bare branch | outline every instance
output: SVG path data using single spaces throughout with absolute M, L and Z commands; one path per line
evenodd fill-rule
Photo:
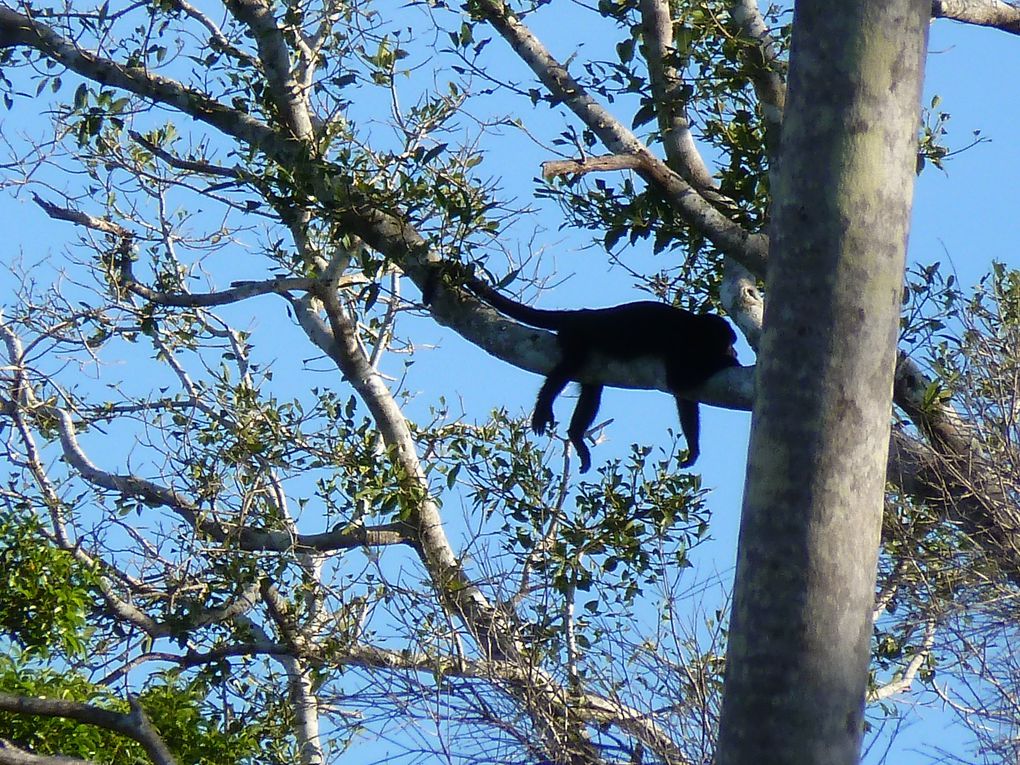
M 111 221 L 50 203 L 33 193 L 33 201 L 51 217 L 55 219 L 68 221 L 87 228 L 100 231 L 124 239 L 133 240 L 134 236 L 132 232 L 116 223 Z
M 123 239 L 118 247 L 117 265 L 123 285 L 132 292 L 148 300 L 162 305 L 182 307 L 209 307 L 230 304 L 256 296 L 268 294 L 286 294 L 289 290 L 308 291 L 314 286 L 314 280 L 303 278 L 290 278 L 280 277 L 263 281 L 251 281 L 235 282 L 232 289 L 201 294 L 156 291 L 137 281 L 132 272 L 131 252 L 135 235 L 127 229 L 109 220 L 53 204 L 33 194 L 34 201 L 52 218 L 68 221 L 87 228 L 114 235 Z
M 141 145 L 148 151 L 162 160 L 168 165 L 177 169 L 204 175 L 212 175 L 231 179 L 240 182 L 244 180 L 253 180 L 253 175 L 237 167 L 232 168 L 224 167 L 205 162 L 181 159 L 146 138 L 136 131 L 130 130 L 129 134 L 131 138 Z
M 607 155 L 595 157 L 589 157 L 579 160 L 555 160 L 542 163 L 542 177 L 548 179 L 565 175 L 581 175 L 591 172 L 606 172 L 624 170 L 639 170 L 643 162 L 638 156 L 627 154 L 621 155 Z
M 1011 34 L 1020 34 L 1020 6 L 1001 0 L 932 0 L 932 17 L 943 18 L 974 25 L 992 27 Z
M 214 47 L 227 53 L 237 60 L 243 62 L 255 70 L 259 64 L 253 57 L 231 45 L 217 25 L 206 15 L 185 0 L 171 0 L 173 6 L 180 9 L 186 14 L 204 26 L 210 34 L 210 41 Z

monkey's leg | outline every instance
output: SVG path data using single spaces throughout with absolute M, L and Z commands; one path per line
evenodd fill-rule
M 553 402 L 569 381 L 579 365 L 562 361 L 553 368 L 544 382 L 538 394 L 531 423 L 532 429 L 536 434 L 544 434 L 546 427 L 552 424 L 554 420 L 553 411 Z
M 700 419 L 698 402 L 678 397 L 676 399 L 682 431 L 686 440 L 688 449 L 688 456 L 680 464 L 681 469 L 688 467 L 696 461 L 700 453 L 699 441 L 700 431 Z
M 603 386 L 594 384 L 582 384 L 579 397 L 576 405 L 567 431 L 569 439 L 580 459 L 580 472 L 584 473 L 588 471 L 591 465 L 590 453 L 584 441 L 584 435 L 596 417 L 599 408 Z

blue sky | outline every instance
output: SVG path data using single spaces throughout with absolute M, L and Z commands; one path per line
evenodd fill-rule
M 949 143 L 953 149 L 969 143 L 974 129 L 990 140 L 948 160 L 945 172 L 929 167 L 918 180 L 910 245 L 911 262 L 951 264 L 964 288 L 976 282 L 994 259 L 1020 267 L 1020 115 L 1016 79 L 1020 66 L 1020 39 L 995 31 L 939 21 L 932 28 L 926 80 L 926 105 L 935 93 L 942 97 L 941 109 L 951 113 Z M 500 169 L 506 191 L 542 210 L 526 224 L 540 228 L 535 241 L 547 248 L 549 269 L 572 277 L 540 299 L 544 307 L 589 307 L 622 302 L 639 296 L 625 272 L 607 268 L 603 255 L 590 248 L 586 232 L 561 231 L 558 209 L 532 202 L 533 179 L 542 161 L 550 158 L 519 134 L 506 132 L 498 150 L 513 161 L 489 163 L 490 172 Z M 541 379 L 496 361 L 451 333 L 426 321 L 421 323 L 421 340 L 438 346 L 419 355 L 408 383 L 423 408 L 441 394 L 461 408 L 467 418 L 482 420 L 493 406 L 506 406 L 512 414 L 529 412 Z M 697 577 L 728 582 L 732 575 L 750 414 L 703 407 L 703 447 L 699 463 L 714 514 L 713 544 L 696 551 Z M 593 450 L 594 465 L 625 452 L 630 443 L 638 441 L 669 448 L 670 431 L 678 431 L 674 401 L 663 393 L 607 389 L 600 417 L 615 419 L 605 432 L 606 440 Z M 4 255 L 9 257 L 17 241 L 32 261 L 52 248 L 55 256 L 71 233 L 66 225 L 54 224 L 24 197 L 18 200 L 0 193 L 0 219 L 19 222 L 10 232 Z M 889 761 L 913 765 L 930 759 L 916 752 L 931 744 L 955 748 L 962 738 L 933 707 L 899 732 L 889 754 Z M 562 17 L 548 9 L 534 16 L 536 30 L 562 60 L 568 57 L 577 39 L 565 37 Z M 541 106 L 519 114 L 548 139 L 573 122 L 570 118 Z M 496 61 L 505 61 L 508 75 L 524 80 L 529 75 L 498 38 L 489 45 Z M 0 117 L 3 131 L 32 129 L 24 110 Z M 7 274 L 0 271 L 0 305 L 11 300 Z M 270 329 L 282 311 L 275 303 L 259 324 Z M 571 402 L 562 398 L 557 409 L 562 420 Z M 867 761 L 876 763 L 883 751 L 879 745 Z M 528 247 L 528 232 L 521 231 L 522 247 Z
M 932 25 L 925 81 L 925 106 L 937 95 L 942 99 L 938 109 L 949 113 L 947 144 L 954 150 L 970 144 L 977 129 L 987 141 L 946 160 L 944 171 L 930 166 L 918 177 L 908 255 L 911 264 L 941 262 L 955 273 L 965 291 L 986 273 L 993 259 L 1020 268 L 1020 109 L 1016 77 L 1020 69 L 1020 39 L 997 31 L 941 21 Z M 696 577 L 730 583 L 735 556 L 750 414 L 703 407 L 702 455 L 697 466 L 711 492 L 708 502 L 713 511 L 712 543 L 695 551 Z M 541 378 L 507 367 L 448 333 L 440 333 L 440 348 L 419 361 L 431 370 L 425 377 L 436 383 L 451 368 L 505 384 L 458 388 L 465 412 L 480 417 L 488 407 L 504 404 L 512 411 L 528 412 Z M 544 308 L 609 305 L 638 297 L 627 274 L 592 265 L 601 255 L 584 248 L 583 232 L 559 232 L 556 211 L 547 211 L 550 242 L 563 238 L 554 260 L 562 275 L 574 275 L 539 301 Z M 662 393 L 606 389 L 599 419 L 615 418 L 605 432 L 606 441 L 593 449 L 593 464 L 623 454 L 630 442 L 642 441 L 668 449 L 669 428 L 676 432 L 675 408 L 670 397 Z M 954 718 L 928 696 L 920 695 L 915 710 L 896 731 L 891 744 L 881 735 L 868 751 L 864 762 L 928 763 L 940 748 L 966 758 L 966 732 L 954 726 Z M 568 44 L 556 48 L 554 35 L 563 29 L 540 15 L 534 27 L 557 55 L 565 55 Z M 557 409 L 562 420 L 571 404 L 561 399 Z M 537 163 L 549 157 L 536 154 L 530 173 L 537 176 Z M 539 121 L 558 119 L 536 110 L 533 118 Z M 743 363 L 750 363 L 754 356 L 744 353 Z M 526 161 L 515 154 L 515 163 Z

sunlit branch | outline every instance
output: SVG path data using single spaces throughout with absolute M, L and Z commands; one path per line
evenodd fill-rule
M 934 619 L 925 621 L 925 633 L 920 645 L 908 664 L 898 675 L 895 679 L 875 689 L 868 694 L 869 703 L 879 702 L 909 690 L 918 672 L 928 659 L 935 640 L 936 632 L 936 623 Z
M 311 765 L 322 761 L 319 734 L 319 717 L 318 704 L 308 666 L 296 651 L 277 656 L 288 676 L 289 698 L 294 711 L 297 735 L 303 765 Z M 292 645 L 299 646 L 307 644 L 309 640 L 297 626 L 290 605 L 268 578 L 264 578 L 260 585 L 260 594 L 269 614 L 279 630 Z
M 226 106 L 198 91 L 168 78 L 158 75 L 143 67 L 126 66 L 81 49 L 45 24 L 8 8 L 0 8 L 0 46 L 27 45 L 82 76 L 108 86 L 120 88 L 152 101 L 170 106 L 239 139 L 252 146 L 261 148 L 277 158 L 302 156 L 306 153 L 299 142 L 282 138 L 271 128 L 246 113 Z
M 78 443 L 73 422 L 68 413 L 55 407 L 39 407 L 56 419 L 64 457 L 83 479 L 96 486 L 166 507 L 177 513 L 193 527 L 221 543 L 231 540 L 240 549 L 252 551 L 286 551 L 304 548 L 325 551 L 378 545 L 409 544 L 413 539 L 406 524 L 398 522 L 371 527 L 338 528 L 328 532 L 296 535 L 281 531 L 261 531 L 236 527 L 206 519 L 201 507 L 177 490 L 131 474 L 120 474 L 104 471 L 91 462 Z
M 549 179 L 566 175 L 582 175 L 592 172 L 611 172 L 623 170 L 639 170 L 644 162 L 640 157 L 632 154 L 618 154 L 614 155 L 594 156 L 578 160 L 553 160 L 542 163 L 542 178 Z
M 1020 34 L 1020 6 L 1000 0 L 932 0 L 932 17 L 943 18 L 974 25 L 992 27 L 1011 34 Z
M 753 45 L 740 45 L 740 54 L 747 67 L 761 110 L 766 127 L 766 147 L 770 161 L 774 165 L 778 153 L 780 132 L 786 98 L 786 84 L 778 70 L 782 65 L 778 57 L 775 43 L 761 13 L 757 0 L 733 0 L 730 13 L 738 33 Z
M 270 91 L 284 122 L 296 138 L 306 140 L 312 137 L 312 122 L 307 99 L 309 91 L 298 86 L 291 74 L 291 52 L 273 14 L 274 4 L 263 0 L 230 0 L 224 4 L 236 18 L 248 27 L 258 47 L 259 57 Z
M 500 614 L 464 572 L 447 539 L 436 504 L 429 495 L 428 482 L 417 456 L 414 439 L 399 407 L 384 384 L 378 371 L 372 367 L 359 342 L 356 330 L 340 302 L 335 286 L 328 281 L 318 294 L 327 317 L 328 325 L 324 324 L 310 300 L 294 302 L 300 322 L 312 340 L 333 359 L 368 407 L 385 443 L 406 477 L 403 488 L 408 494 L 406 501 L 411 509 L 408 521 L 417 531 L 422 556 L 437 592 L 453 612 L 462 618 L 485 654 L 499 657 L 516 654 L 520 649 Z
M 214 47 L 226 53 L 235 59 L 254 69 L 258 66 L 258 61 L 245 52 L 238 49 L 230 43 L 216 24 L 205 14 L 184 0 L 171 0 L 172 6 L 181 10 L 186 14 L 200 23 L 209 33 L 211 42 Z
M 584 89 L 551 54 L 540 41 L 501 0 L 479 0 L 471 5 L 507 40 L 513 49 L 531 68 L 553 96 L 561 100 L 615 154 L 632 154 L 641 159 L 639 171 L 645 180 L 658 186 L 668 197 L 684 220 L 701 232 L 723 252 L 732 256 L 756 273 L 763 274 L 767 253 L 767 241 L 763 235 L 749 233 L 720 212 L 686 181 L 648 150 L 644 143 L 587 93 Z
M 650 82 L 668 165 L 709 199 L 720 196 L 714 189 L 714 179 L 695 143 L 686 114 L 686 100 L 683 95 L 683 83 L 680 73 L 683 63 L 676 61 L 677 52 L 671 6 L 667 0 L 641 0 L 639 7 L 644 45 L 642 49 L 648 64 Z

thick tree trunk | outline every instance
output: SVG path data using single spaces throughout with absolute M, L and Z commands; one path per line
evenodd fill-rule
M 897 330 L 915 162 L 919 103 L 930 3 L 921 0 L 818 0 L 796 3 L 789 89 L 779 164 L 773 175 L 774 204 L 764 329 L 757 367 L 757 391 L 740 540 L 718 756 L 719 765 L 783 764 L 848 765 L 859 758 L 889 428 Z

